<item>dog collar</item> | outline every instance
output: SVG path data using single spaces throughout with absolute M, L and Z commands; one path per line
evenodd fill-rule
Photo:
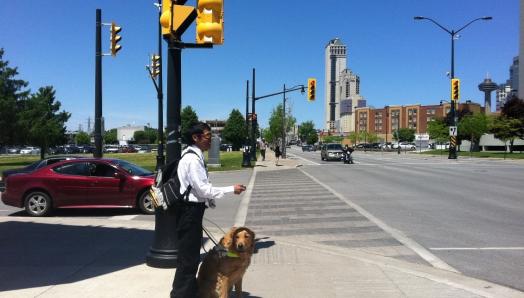
M 227 251 L 226 257 L 227 255 L 227 257 L 238 258 L 239 256 L 238 254 L 232 251 Z

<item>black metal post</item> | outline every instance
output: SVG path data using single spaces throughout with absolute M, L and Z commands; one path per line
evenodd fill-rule
M 93 154 L 94 158 L 100 158 L 103 156 L 102 149 L 102 134 L 101 130 L 102 108 L 102 61 L 101 38 L 101 9 L 96 9 L 96 26 L 95 65 L 95 129 L 94 133 L 95 145 L 95 150 Z
M 157 96 L 158 102 L 158 140 L 157 157 L 157 161 L 156 168 L 158 169 L 165 164 L 164 150 L 163 115 L 163 88 L 162 51 L 162 42 L 161 26 L 160 21 L 158 23 L 158 54 L 159 58 L 158 61 L 159 65 L 158 84 Z M 161 0 L 158 0 L 159 15 L 159 21 L 162 11 L 161 9 L 162 5 Z
M 253 68 L 252 71 L 252 119 L 251 123 L 252 129 L 251 144 L 251 160 L 253 161 L 257 161 L 256 152 L 256 132 L 257 122 L 258 120 L 256 116 L 256 111 L 255 106 L 256 100 L 255 85 L 256 87 L 255 78 L 255 68 Z
M 450 34 L 451 34 L 451 79 L 455 79 L 454 70 L 454 41 L 456 32 L 453 29 Z M 448 159 L 457 159 L 456 141 L 456 137 L 452 136 L 450 136 L 450 143 L 449 150 Z M 451 99 L 451 108 L 450 112 L 452 117 L 453 126 L 457 126 L 456 104 L 455 100 Z
M 169 41 L 167 65 L 167 74 L 168 78 L 167 91 L 167 163 L 180 158 L 181 154 L 181 134 L 180 130 L 181 122 L 180 114 L 181 106 L 181 48 L 175 48 L 173 42 Z M 178 252 L 177 246 L 176 219 L 175 213 L 173 209 L 164 210 L 158 207 L 155 212 L 155 233 L 154 242 L 146 258 L 147 264 L 152 267 L 163 268 L 172 268 L 176 267 L 177 256 Z
M 251 167 L 251 152 L 247 152 L 246 148 L 249 148 L 250 141 L 249 136 L 249 121 L 248 117 L 249 111 L 249 80 L 247 80 L 246 83 L 246 111 L 245 115 L 246 135 L 244 144 L 243 155 L 242 167 Z
M 282 151 L 281 149 L 283 159 L 286 158 L 286 87 L 284 83 L 283 88 L 283 105 L 282 124 Z

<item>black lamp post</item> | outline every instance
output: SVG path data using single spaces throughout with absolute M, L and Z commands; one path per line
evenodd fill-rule
M 256 161 L 256 134 L 257 118 L 255 112 L 255 104 L 257 100 L 282 94 L 284 95 L 283 102 L 283 108 L 284 110 L 283 117 L 285 120 L 285 100 L 286 102 L 285 93 L 300 90 L 302 94 L 305 92 L 306 86 L 304 85 L 297 85 L 291 88 L 286 89 L 284 84 L 283 91 L 269 94 L 261 96 L 255 96 L 255 70 L 253 67 L 252 88 L 252 120 L 254 116 L 255 117 L 252 123 L 252 127 L 251 144 L 252 146 L 251 151 L 252 155 L 251 156 L 251 160 Z M 283 158 L 285 158 L 285 127 L 284 127 L 283 137 L 282 144 L 283 144 L 282 148 Z
M 454 70 L 454 41 L 458 33 L 467 27 L 474 22 L 480 20 L 490 20 L 493 18 L 489 16 L 480 17 L 472 20 L 457 30 L 450 30 L 444 27 L 434 20 L 430 18 L 422 16 L 415 16 L 413 20 L 426 20 L 430 21 L 446 32 L 451 35 L 451 79 L 455 79 Z M 450 137 L 450 142 L 448 159 L 456 159 L 457 157 L 455 139 L 452 137 Z M 457 127 L 456 103 L 456 101 L 452 101 L 451 108 L 450 112 L 451 112 L 453 120 L 453 126 Z

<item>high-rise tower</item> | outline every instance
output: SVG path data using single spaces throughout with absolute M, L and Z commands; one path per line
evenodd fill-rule
M 325 128 L 331 131 L 340 131 L 340 99 L 337 100 L 337 92 L 340 84 L 339 79 L 339 75 L 346 67 L 346 46 L 341 42 L 339 38 L 335 38 L 326 45 L 325 52 L 325 108 L 326 106 L 325 117 L 326 121 Z
M 491 92 L 497 89 L 498 85 L 491 80 L 490 78 L 486 78 L 482 83 L 478 85 L 479 90 L 485 93 L 485 114 L 487 114 L 491 113 Z

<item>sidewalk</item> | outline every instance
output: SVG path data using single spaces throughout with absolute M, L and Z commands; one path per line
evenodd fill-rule
M 3 243 L 0 247 L 0 297 L 40 297 L 44 298 L 97 297 L 168 297 L 176 269 L 160 269 L 148 267 L 145 263 L 145 257 L 153 238 L 154 222 L 135 220 L 100 220 L 97 225 L 92 225 L 93 219 L 66 217 L 37 218 L 13 216 L 0 218 L 0 233 Z M 258 233 L 257 251 L 245 276 L 243 284 L 244 296 L 253 298 L 306 297 L 373 297 L 381 298 L 398 297 L 524 297 L 524 293 L 510 288 L 448 271 L 355 249 L 324 245 L 296 237 L 269 236 Z M 275 165 L 274 153 L 268 149 L 265 161 L 258 160 L 253 175 L 260 171 L 272 171 L 294 168 L 301 165 L 301 161 L 290 156 Z M 218 229 L 210 228 L 217 239 L 223 235 Z M 213 244 L 208 240 L 205 246 L 209 249 Z

